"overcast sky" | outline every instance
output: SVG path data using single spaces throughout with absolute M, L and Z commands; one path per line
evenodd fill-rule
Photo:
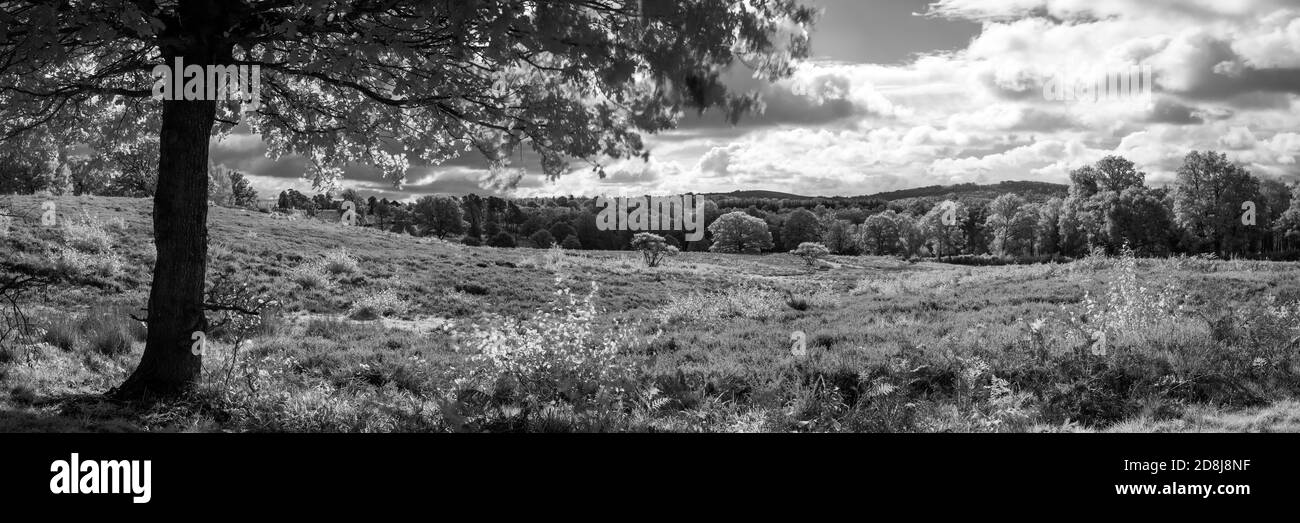
M 1186 151 L 1211 149 L 1224 152 L 1260 176 L 1300 180 L 1300 118 L 1294 105 L 1300 90 L 1300 0 L 804 0 L 826 10 L 812 36 L 814 57 L 789 80 L 762 89 L 768 109 L 732 127 L 711 116 L 686 118 L 678 130 L 648 138 L 653 160 L 615 164 L 603 181 L 585 167 L 549 183 L 534 166 L 512 194 L 519 196 L 567 194 L 659 194 L 765 189 L 805 195 L 857 195 L 926 185 L 1013 180 L 1067 181 L 1068 170 L 1114 153 L 1135 161 L 1155 184 L 1168 182 Z M 405 200 L 427 194 L 494 193 L 481 187 L 486 173 L 475 161 L 463 160 L 435 168 L 414 166 L 400 191 L 368 169 L 349 169 L 343 184 L 368 194 Z M 268 160 L 257 137 L 235 134 L 213 147 L 213 161 L 250 173 L 263 198 L 289 187 L 308 190 L 301 159 Z M 1089 78 L 1139 65 L 1150 67 L 1155 82 L 1153 95 L 1094 103 L 1045 99 L 1042 86 L 1050 79 Z

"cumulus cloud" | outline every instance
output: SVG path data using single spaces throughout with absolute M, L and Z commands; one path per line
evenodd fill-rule
M 715 114 L 686 115 L 679 130 L 647 138 L 652 159 L 611 162 L 603 179 L 581 165 L 556 181 L 546 181 L 529 160 L 522 164 L 528 171 L 510 195 L 701 192 L 764 189 L 801 194 L 861 194 L 935 184 L 1025 179 L 1066 183 L 1069 170 L 1109 154 L 1121 154 L 1138 163 L 1154 184 L 1168 182 L 1187 151 L 1220 150 L 1264 176 L 1298 176 L 1300 114 L 1293 107 L 1300 90 L 1300 3 L 1291 0 L 940 0 L 928 6 L 925 17 L 976 21 L 980 32 L 960 48 L 923 52 L 892 63 L 861 63 L 820 57 L 800 66 L 791 78 L 767 86 L 735 70 L 727 74 L 735 89 L 759 91 L 767 110 L 732 127 Z M 489 184 L 485 165 L 465 158 L 439 167 L 418 166 L 401 192 L 363 168 L 349 169 L 345 184 L 384 194 L 506 192 Z M 1154 82 L 1147 94 L 1084 102 L 1049 99 L 1043 89 L 1054 77 L 1093 78 L 1138 66 L 1149 66 Z M 294 183 L 305 167 L 299 159 L 265 160 L 257 140 L 242 134 L 213 147 L 213 157 L 261 177 L 259 183 Z

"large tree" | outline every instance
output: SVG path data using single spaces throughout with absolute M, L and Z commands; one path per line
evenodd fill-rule
M 736 211 L 724 215 L 709 226 L 709 230 L 712 235 L 713 243 L 708 249 L 713 252 L 758 254 L 765 249 L 771 249 L 774 245 L 767 223 L 763 220 L 742 212 Z
M 780 241 L 786 250 L 793 250 L 803 243 L 808 242 L 821 242 L 821 224 L 817 215 L 806 209 L 797 209 L 786 218 L 781 228 Z
M 1032 250 L 1039 211 L 1037 205 L 1029 204 L 1020 196 L 1013 193 L 1006 193 L 993 200 L 988 207 L 988 215 L 985 221 L 985 229 L 991 238 L 990 247 L 993 252 L 999 255 L 1023 255 Z
M 1220 256 L 1243 251 L 1249 244 L 1251 232 L 1259 224 L 1243 223 L 1244 206 L 1253 205 L 1257 212 L 1263 202 L 1259 181 L 1242 165 L 1229 161 L 1226 154 L 1209 151 L 1203 152 L 1194 151 L 1185 156 L 1183 165 L 1178 168 L 1173 188 L 1175 221 L 1185 232 L 1185 239 L 1191 248 L 1211 250 Z
M 417 200 L 413 208 L 416 221 L 426 233 L 430 233 L 440 238 L 455 234 L 462 234 L 465 230 L 465 223 L 460 205 L 450 197 L 425 196 Z
M 865 253 L 877 255 L 886 255 L 893 254 L 899 245 L 900 233 L 897 213 L 891 210 L 870 216 L 858 229 L 859 235 L 858 239 L 861 250 Z
M 932 247 L 932 253 L 937 256 L 951 256 L 959 253 L 966 243 L 966 237 L 961 226 L 966 220 L 969 215 L 966 206 L 960 202 L 952 200 L 945 200 L 934 206 L 919 220 L 923 225 L 928 242 Z
M 192 388 L 201 373 L 201 356 L 191 353 L 192 333 L 207 330 L 204 298 L 207 239 L 208 146 L 212 139 L 240 125 L 261 136 L 272 157 L 295 153 L 308 160 L 308 176 L 321 188 L 333 187 L 347 162 L 373 165 L 400 184 L 411 162 L 436 164 L 473 150 L 486 157 L 499 182 L 518 181 L 508 162 L 526 143 L 549 177 L 568 173 L 568 159 L 579 158 L 598 164 L 607 159 L 647 157 L 640 134 L 672 128 L 683 109 L 721 108 L 731 121 L 760 104 L 755 95 L 731 92 L 721 80 L 730 69 L 747 68 L 768 81 L 790 75 L 794 61 L 808 55 L 807 31 L 815 12 L 790 0 L 667 2 L 564 0 L 467 0 L 415 2 L 391 0 L 71 0 L 65 1 L 19 0 L 0 3 L 0 136 L 10 140 L 34 129 L 52 129 L 63 143 L 90 143 L 99 138 L 128 141 L 153 132 L 161 140 L 153 222 L 157 256 L 149 300 L 147 345 L 139 366 L 115 392 L 121 398 L 178 393 Z M 151 100 L 154 66 L 178 61 L 197 66 L 260 66 L 260 104 L 223 100 Z

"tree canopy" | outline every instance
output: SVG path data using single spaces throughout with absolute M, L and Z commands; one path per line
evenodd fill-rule
M 150 294 L 146 348 L 139 367 L 114 394 L 125 399 L 192 389 L 201 371 L 201 356 L 190 352 L 192 334 L 207 330 L 205 294 L 209 145 L 239 125 L 259 136 L 273 159 L 289 153 L 302 155 L 316 188 L 333 188 L 348 163 L 376 166 L 390 182 L 400 185 L 413 162 L 436 165 L 471 151 L 481 155 L 491 168 L 490 187 L 511 186 L 523 175 L 509 161 L 526 148 L 535 153 L 546 176 L 568 173 L 570 158 L 586 160 L 603 176 L 603 161 L 649 157 L 641 136 L 671 128 L 685 110 L 721 109 L 733 123 L 742 113 L 762 107 L 755 94 L 732 92 L 722 78 L 738 67 L 770 81 L 787 76 L 808 52 L 808 30 L 816 12 L 791 0 L 668 2 L 564 0 L 457 0 L 453 1 L 345 0 L 18 0 L 0 3 L 0 148 L 41 150 L 49 158 L 67 144 L 87 144 L 100 153 L 129 148 L 156 138 L 159 145 L 153 231 L 158 252 Z M 257 68 L 251 78 L 258 103 L 209 97 L 154 99 L 154 68 L 182 62 L 196 68 L 223 67 Z M 473 236 L 485 232 L 502 245 L 496 208 L 468 212 Z M 407 208 L 392 211 L 393 228 L 407 230 L 415 221 Z

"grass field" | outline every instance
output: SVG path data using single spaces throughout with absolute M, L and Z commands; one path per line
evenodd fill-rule
M 192 397 L 149 405 L 113 404 L 100 396 L 127 376 L 143 350 L 144 326 L 129 315 L 143 315 L 153 257 L 149 200 L 97 197 L 54 197 L 60 224 L 43 227 L 39 197 L 0 196 L 0 213 L 27 216 L 0 222 L 0 261 L 12 273 L 51 275 L 59 283 L 22 297 L 21 306 L 37 327 L 9 337 L 0 352 L 0 431 L 25 431 L 1295 431 L 1300 428 L 1300 264 L 1200 259 L 1090 258 L 1070 264 L 975 268 L 879 257 L 831 257 L 813 270 L 791 255 L 682 254 L 651 270 L 633 253 L 475 247 L 308 220 L 290 221 L 257 212 L 213 207 L 210 211 L 210 281 L 249 303 L 259 299 L 275 303 L 255 321 L 210 330 L 203 384 Z M 791 335 L 804 332 L 808 356 L 791 355 Z

